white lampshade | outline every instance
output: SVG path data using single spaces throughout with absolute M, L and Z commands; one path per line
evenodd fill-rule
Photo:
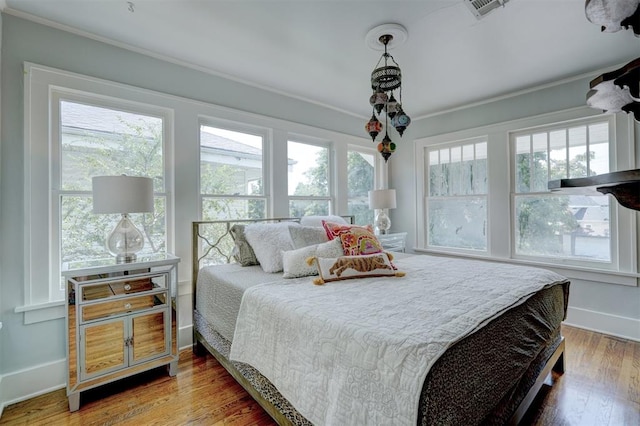
M 369 207 L 372 209 L 391 209 L 396 208 L 396 193 L 395 189 L 383 189 L 379 190 L 368 191 L 369 201 Z
M 93 213 L 103 214 L 153 212 L 154 208 L 153 187 L 153 179 L 146 177 L 141 177 L 120 175 L 122 176 L 97 176 L 92 178 L 93 196 Z

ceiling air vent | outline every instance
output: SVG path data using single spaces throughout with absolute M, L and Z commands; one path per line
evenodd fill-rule
M 469 8 L 476 17 L 478 19 L 480 19 L 495 9 L 504 5 L 504 4 L 510 0 L 463 0 Z

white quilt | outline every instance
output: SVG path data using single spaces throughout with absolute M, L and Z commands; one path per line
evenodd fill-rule
M 473 332 L 505 310 L 521 303 L 534 293 L 548 286 L 567 281 L 562 277 L 547 270 L 496 263 L 427 256 L 412 256 L 397 261 L 398 270 L 407 272 L 406 278 L 371 278 L 334 282 L 315 287 L 309 279 L 259 285 L 248 289 L 243 296 L 229 359 L 250 364 L 266 376 L 303 416 L 316 425 L 416 425 L 421 387 L 430 368 L 449 346 Z

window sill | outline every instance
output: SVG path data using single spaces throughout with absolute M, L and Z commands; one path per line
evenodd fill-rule
M 16 307 L 14 311 L 16 313 L 24 313 L 24 323 L 25 325 L 48 321 L 63 318 L 65 317 L 65 302 L 62 300 L 60 301 L 21 306 Z
M 413 250 L 417 253 L 423 253 L 432 255 L 482 260 L 539 267 L 551 270 L 570 279 L 602 283 L 638 287 L 640 279 L 640 274 L 627 272 L 613 271 L 569 265 L 562 265 L 551 263 L 538 262 L 529 260 L 500 258 L 463 253 L 434 250 L 414 247 Z

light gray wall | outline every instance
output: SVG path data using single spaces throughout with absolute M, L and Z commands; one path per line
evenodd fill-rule
M 14 307 L 24 305 L 23 272 L 24 183 L 23 138 L 23 65 L 25 61 L 205 102 L 345 133 L 362 136 L 362 124 L 360 120 L 339 112 L 218 77 L 52 28 L 13 16 L 4 14 L 2 32 L 1 84 L 2 98 L 1 105 L 0 194 L 0 317 L 5 324 L 0 336 L 0 375 L 59 359 L 65 358 L 63 319 L 24 326 L 22 314 L 14 314 Z M 180 149 L 178 140 L 176 150 Z
M 396 188 L 398 207 L 390 212 L 394 231 L 408 231 L 407 245 L 411 247 L 415 246 L 416 225 L 416 178 L 413 140 L 421 138 L 475 128 L 572 108 L 584 106 L 589 83 L 598 73 L 593 75 L 532 92 L 419 120 L 409 127 L 390 163 L 390 187 Z M 570 307 L 606 314 L 640 320 L 640 287 L 632 287 L 586 281 L 572 280 L 570 302 Z M 636 141 L 636 156 L 640 156 L 640 145 L 638 138 L 640 127 L 636 122 L 635 127 Z M 640 164 L 638 157 L 635 164 Z M 408 105 L 405 110 L 411 111 Z
M 0 365 L 1 367 L 3 364 L 2 337 L 3 318 L 2 311 L 2 282 L 0 278 Z M 0 15 L 0 82 L 2 76 L 1 69 L 2 69 L 1 65 L 2 63 L 1 54 L 3 45 L 2 42 L 2 27 L 3 17 L 4 16 Z M 2 378 L 2 370 L 0 366 L 0 416 L 2 414 L 3 408 L 2 401 L 4 401 L 3 395 Z M 0 186 L 1 188 L 2 164 L 2 154 L 0 149 Z M 0 260 L 0 276 L 1 277 L 3 268 Z M 0 224 L 2 221 L 2 212 L 0 208 Z M 0 99 L 2 99 L 2 95 L 1 84 L 0 87 Z M 2 130 L 2 124 L 0 120 L 0 135 Z M 1 105 L 0 106 L 0 115 L 2 110 Z

